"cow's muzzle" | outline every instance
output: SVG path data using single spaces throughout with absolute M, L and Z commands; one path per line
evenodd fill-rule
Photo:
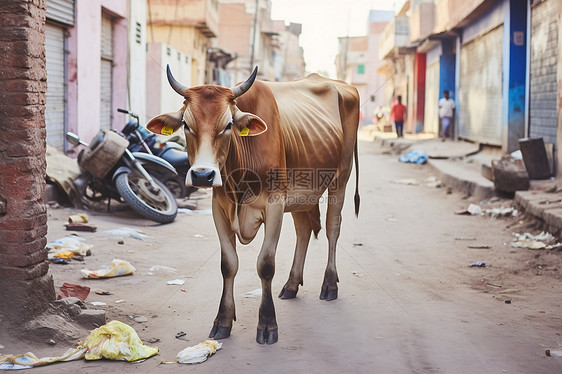
M 196 187 L 211 187 L 213 186 L 216 174 L 215 170 L 208 168 L 203 168 L 193 169 L 193 167 L 190 171 L 191 181 L 192 185 Z

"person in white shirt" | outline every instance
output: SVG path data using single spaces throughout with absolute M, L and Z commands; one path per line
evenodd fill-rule
M 453 123 L 455 112 L 455 104 L 454 100 L 449 97 L 449 91 L 445 90 L 443 93 L 444 97 L 439 100 L 439 116 L 441 123 L 441 132 L 440 136 L 444 139 L 450 136 L 451 138 L 453 135 L 450 129 L 452 128 L 451 124 Z

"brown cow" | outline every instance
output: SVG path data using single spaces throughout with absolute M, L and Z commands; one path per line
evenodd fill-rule
M 256 342 L 272 344 L 278 340 L 278 330 L 272 296 L 271 283 L 275 270 L 275 255 L 282 224 L 283 212 L 292 212 L 297 236 L 294 259 L 290 275 L 279 296 L 283 299 L 294 298 L 303 282 L 303 267 L 311 233 L 317 235 L 321 227 L 319 205 L 323 193 L 328 189 L 326 229 L 329 246 L 329 256 L 320 295 L 321 299 L 332 300 L 337 298 L 336 244 L 340 233 L 341 215 L 347 181 L 351 172 L 354 153 L 357 173 L 357 130 L 359 119 L 359 97 L 356 89 L 344 82 L 331 80 L 314 74 L 303 79 L 288 83 L 279 83 L 256 81 L 257 67 L 246 82 L 232 89 L 211 85 L 187 88 L 174 79 L 168 66 L 168 79 L 172 87 L 185 98 L 183 107 L 177 112 L 157 116 L 148 123 L 147 128 L 154 133 L 170 134 L 183 126 L 186 136 L 188 157 L 193 162 L 186 179 L 186 185 L 213 188 L 212 212 L 221 247 L 221 270 L 223 278 L 223 290 L 217 316 L 210 334 L 211 338 L 221 339 L 229 336 L 235 316 L 233 285 L 238 268 L 238 257 L 236 251 L 236 236 L 243 245 L 253 240 L 262 222 L 265 226 L 264 239 L 257 263 L 257 269 L 262 285 L 262 293 Z M 359 196 L 356 185 L 355 200 L 355 213 L 359 208 Z

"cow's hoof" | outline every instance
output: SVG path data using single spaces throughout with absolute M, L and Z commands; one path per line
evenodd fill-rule
M 320 296 L 321 301 L 322 300 L 331 301 L 337 299 L 338 295 L 338 291 L 337 289 L 333 290 L 329 290 L 326 286 L 326 288 L 322 288 Z
M 268 345 L 276 343 L 278 340 L 278 329 L 265 331 L 258 328 L 257 331 L 256 341 L 260 344 L 264 344 L 267 343 Z
M 279 298 L 284 299 L 292 299 L 296 297 L 298 290 L 294 290 L 296 291 L 289 290 L 285 287 L 284 286 L 279 295 Z
M 209 335 L 209 338 L 218 339 L 223 339 L 229 337 L 231 332 L 231 327 L 222 327 L 217 325 L 219 324 L 214 324 L 214 325 Z

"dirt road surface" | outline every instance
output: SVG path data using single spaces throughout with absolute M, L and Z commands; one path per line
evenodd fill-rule
M 431 176 L 430 167 L 399 163 L 396 157 L 382 154 L 375 144 L 363 143 L 360 147 L 360 180 L 361 208 L 358 220 L 353 214 L 352 193 L 355 186 L 353 174 L 349 185 L 337 258 L 339 277 L 339 299 L 329 302 L 318 300 L 327 258 L 327 242 L 324 229 L 318 239 L 311 241 L 305 268 L 304 285 L 294 300 L 275 300 L 279 332 L 278 344 L 261 346 L 255 342 L 259 298 L 243 296 L 261 287 L 255 267 L 262 236 L 249 245 L 239 247 L 240 268 L 235 282 L 236 320 L 230 338 L 222 340 L 223 348 L 201 365 L 161 364 L 161 361 L 174 361 L 178 352 L 207 338 L 217 311 L 221 293 L 220 252 L 207 198 L 199 201 L 199 213 L 179 215 L 171 225 L 158 225 L 138 218 L 128 210 L 106 214 L 89 212 L 91 222 L 99 227 L 97 233 L 79 233 L 92 247 L 92 254 L 82 262 L 73 261 L 68 265 L 50 265 L 57 288 L 65 282 L 88 286 L 93 290 L 87 299 L 88 307 L 106 309 L 107 321 L 115 319 L 130 324 L 145 343 L 160 348 L 159 355 L 137 364 L 102 360 L 61 363 L 34 369 L 36 373 L 281 373 L 562 373 L 562 357 L 546 357 L 544 349 L 559 349 L 562 344 L 562 294 L 559 251 L 535 251 L 510 247 L 514 232 L 528 231 L 529 227 L 522 217 L 494 219 L 484 216 L 454 215 L 473 201 L 447 189 L 424 186 L 423 180 Z M 287 214 L 277 253 L 274 293 L 278 293 L 287 279 L 292 261 L 295 239 L 292 217 Z M 25 342 L 3 337 L 1 353 L 22 353 L 30 351 L 41 357 L 61 354 L 77 342 L 62 342 L 50 347 L 45 341 Z M 108 279 L 82 279 L 79 270 L 85 268 L 95 270 L 115 258 L 129 260 L 137 269 L 134 275 Z M 79 211 L 59 208 L 50 210 L 48 241 L 68 235 L 62 226 L 68 216 Z M 125 237 L 122 244 L 102 232 L 123 227 L 136 228 L 149 236 L 143 241 Z M 418 186 L 394 183 L 405 178 L 417 180 Z M 138 323 L 130 319 L 130 315 L 147 317 L 148 322 Z M 491 266 L 486 268 L 468 267 L 478 260 Z M 172 279 L 185 279 L 185 285 L 166 285 Z M 509 199 L 482 206 L 509 206 Z M 108 306 L 93 307 L 91 301 L 104 301 Z M 174 338 L 179 331 L 186 332 L 184 340 Z M 94 294 L 95 290 L 110 291 L 108 296 Z

